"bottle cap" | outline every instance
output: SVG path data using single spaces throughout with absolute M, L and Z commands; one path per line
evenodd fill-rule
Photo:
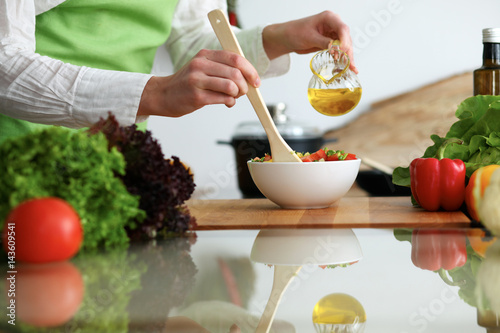
M 482 30 L 483 42 L 484 43 L 500 43 L 500 28 L 487 28 Z

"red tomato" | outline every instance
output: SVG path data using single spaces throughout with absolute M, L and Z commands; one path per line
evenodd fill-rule
M 302 162 L 312 162 L 314 161 L 311 156 L 312 155 L 309 155 L 301 157 Z
M 3 246 L 9 257 L 14 257 L 14 261 L 21 261 L 33 263 L 42 263 L 66 260 L 74 256 L 78 251 L 83 239 L 83 232 L 79 217 L 72 207 L 65 201 L 58 198 L 48 197 L 29 200 L 20 204 L 9 213 L 4 225 L 2 238 Z
M 325 151 L 322 149 L 319 150 L 312 154 L 312 155 L 314 159 L 315 160 L 326 159 L 327 156 Z
M 339 159 L 337 154 L 332 154 L 334 155 L 327 156 L 326 161 L 338 161 Z
M 301 158 L 303 162 L 309 162 L 318 161 L 322 159 L 326 160 L 327 156 L 325 151 L 322 149 L 319 150 L 309 155 L 305 156 Z
M 357 159 L 356 155 L 354 154 L 348 153 L 347 158 L 346 156 L 345 160 L 353 160 Z
M 66 261 L 62 262 L 43 264 L 20 264 L 17 268 L 17 273 L 15 277 L 15 295 L 16 313 L 19 319 L 25 323 L 39 327 L 50 327 L 62 325 L 71 319 L 78 310 L 82 302 L 84 294 L 84 283 L 81 275 L 79 271 L 71 262 Z M 10 288 L 6 288 L 7 292 Z

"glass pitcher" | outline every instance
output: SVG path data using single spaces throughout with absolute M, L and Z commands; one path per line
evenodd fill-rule
M 309 83 L 308 90 L 308 99 L 313 108 L 324 115 L 333 116 L 338 116 L 343 115 L 353 110 L 360 101 L 362 93 L 362 87 L 356 74 L 349 69 L 350 60 L 346 53 L 340 49 L 340 41 L 331 41 L 328 49 L 319 52 L 311 59 L 310 66 L 313 75 Z

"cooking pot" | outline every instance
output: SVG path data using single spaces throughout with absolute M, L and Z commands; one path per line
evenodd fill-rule
M 270 154 L 270 146 L 265 132 L 260 122 L 243 122 L 237 126 L 231 141 L 217 141 L 217 143 L 231 145 L 235 152 L 238 183 L 239 188 L 244 198 L 258 198 L 263 196 L 254 183 L 250 175 L 247 165 L 247 161 L 255 157 L 263 157 L 266 153 Z M 283 138 L 292 149 L 298 152 L 313 152 L 323 147 L 326 143 L 336 141 L 336 139 L 331 139 L 325 140 L 319 129 L 303 122 L 291 120 L 285 113 L 286 106 L 283 102 L 275 105 L 267 105 L 268 109 L 277 128 Z
M 364 170 L 359 172 L 357 176 L 356 181 L 359 187 L 367 192 L 371 196 L 411 196 L 411 191 L 410 187 L 406 187 L 393 184 L 392 179 L 392 175 L 383 172 L 378 170 Z

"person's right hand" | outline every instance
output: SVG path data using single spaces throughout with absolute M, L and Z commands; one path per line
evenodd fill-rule
M 188 114 L 207 105 L 216 104 L 224 104 L 229 107 L 234 106 L 237 98 L 247 93 L 249 83 L 258 88 L 260 84 L 260 79 L 256 70 L 247 59 L 231 52 L 219 50 L 201 50 L 196 56 L 177 72 L 171 76 L 161 77 L 152 77 L 146 85 L 141 98 L 138 112 L 138 116 L 155 115 L 178 117 Z
M 263 31 L 263 45 L 270 59 L 292 52 L 303 54 L 320 51 L 328 48 L 330 41 L 338 39 L 341 43 L 340 48 L 347 53 L 351 61 L 350 67 L 355 73 L 359 73 L 354 63 L 352 42 L 348 25 L 343 22 L 339 15 L 331 11 L 326 10 L 321 13 L 300 19 L 277 24 L 272 24 L 265 27 Z

